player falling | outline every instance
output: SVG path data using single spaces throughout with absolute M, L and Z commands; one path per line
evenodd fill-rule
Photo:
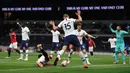
M 83 37 L 90 36 L 88 37 L 94 38 L 96 38 L 91 35 L 87 33 L 83 30 L 82 29 L 82 24 L 81 23 L 77 23 L 77 29 L 75 30 L 76 36 L 77 36 L 81 46 L 81 49 L 85 58 L 87 62 L 87 64 L 90 64 L 90 62 L 89 62 L 87 53 L 86 48 L 83 43 Z M 72 58 L 70 57 L 72 53 L 72 50 L 69 55 L 69 58 Z M 70 62 L 70 59 L 67 60 Z
M 52 49 L 51 53 L 53 53 L 54 50 L 56 54 L 57 50 L 58 52 L 59 44 L 59 40 L 60 32 L 56 30 L 50 30 L 49 27 L 48 29 L 46 25 L 47 30 L 51 32 L 52 34 Z M 48 23 L 51 24 L 55 22 L 52 20 Z
M 20 53 L 19 49 L 18 51 L 17 43 L 16 34 L 13 30 L 14 29 L 10 29 L 10 34 L 9 32 L 10 37 L 10 40 L 11 42 L 8 49 L 8 57 L 5 58 L 11 58 L 11 50 L 14 49 L 19 55 Z
M 116 34 L 116 42 L 115 55 L 115 62 L 117 65 L 118 61 L 118 53 L 121 52 L 123 61 L 123 64 L 126 64 L 126 55 L 124 53 L 125 44 L 124 43 L 124 36 L 125 34 L 129 34 L 130 33 L 129 26 L 127 27 L 128 31 L 129 32 L 127 32 L 123 30 L 122 31 L 120 26 L 117 26 L 115 31 L 114 29 L 113 31 L 112 27 L 112 24 L 110 24 L 109 27 L 111 31 L 111 32 Z
M 95 55 L 94 54 L 93 52 L 95 51 L 92 49 L 96 48 L 96 45 L 94 41 L 93 42 L 93 38 L 92 40 L 90 36 L 88 36 L 87 42 L 88 40 L 88 45 L 89 47 L 88 48 L 91 56 Z
M 20 23 L 18 22 L 16 23 L 20 26 L 22 33 L 22 41 L 20 47 L 20 54 L 21 52 L 20 57 L 18 60 L 23 60 L 23 55 L 24 57 L 23 52 L 24 48 L 25 50 L 26 56 L 24 60 L 27 61 L 28 61 L 28 43 L 30 38 L 29 37 L 30 30 L 29 29 L 26 25 L 22 24 L 24 25 L 20 25 Z
M 76 15 L 78 16 L 78 19 L 73 19 L 68 17 L 70 16 L 68 14 L 64 14 L 63 17 L 64 20 L 60 22 L 58 26 L 55 26 L 55 24 L 50 24 L 52 25 L 54 30 L 56 30 L 60 28 L 63 28 L 65 35 L 63 46 L 61 51 L 59 51 L 59 53 L 56 58 L 54 62 L 54 66 L 55 66 L 59 63 L 58 62 L 60 59 L 62 55 L 65 51 L 66 50 L 68 45 L 71 43 L 76 47 L 77 47 L 77 49 L 79 52 L 79 54 L 82 60 L 84 67 L 84 68 L 88 68 L 87 64 L 86 63 L 85 58 L 81 50 L 80 42 L 79 41 L 75 33 L 74 24 L 76 22 L 81 22 L 82 20 L 82 18 L 80 14 L 81 14 L 80 11 L 77 11 Z
M 48 56 L 47 52 L 44 50 L 42 44 L 38 44 L 37 47 L 39 49 L 40 49 L 41 54 L 38 55 L 38 61 L 37 59 L 36 64 L 40 67 L 48 66 L 52 66 L 53 65 L 48 63 L 50 58 L 51 60 L 52 58 L 52 56 Z

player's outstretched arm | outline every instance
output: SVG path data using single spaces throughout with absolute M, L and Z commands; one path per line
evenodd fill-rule
M 116 33 L 116 31 L 112 29 L 112 25 L 114 24 L 110 23 L 109 26 L 110 29 L 112 33 Z
M 77 18 L 75 22 L 82 22 L 81 11 L 79 9 L 76 14 L 78 16 L 78 20 Z
M 20 23 L 18 21 L 17 23 L 22 30 L 22 27 Z
M 96 45 L 94 41 L 93 40 L 93 44 L 96 49 Z
M 94 39 L 97 38 L 89 34 L 86 35 L 89 37 Z
M 51 28 L 50 30 L 47 26 L 47 23 L 45 23 L 45 28 L 46 26 L 47 31 L 51 32 Z

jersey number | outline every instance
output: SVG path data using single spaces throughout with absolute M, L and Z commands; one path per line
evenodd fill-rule
M 65 29 L 67 30 L 71 29 L 71 26 L 69 24 L 71 22 L 66 23 L 68 24 L 63 24 L 65 25 Z

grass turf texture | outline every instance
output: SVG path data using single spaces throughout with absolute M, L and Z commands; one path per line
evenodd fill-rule
M 128 64 L 124 65 L 123 66 L 121 58 L 120 56 L 119 64 L 113 64 L 113 60 L 112 56 L 102 55 L 95 55 L 94 57 L 90 57 L 89 59 L 92 64 L 88 66 L 90 67 L 88 69 L 84 69 L 81 61 L 78 55 L 72 55 L 72 62 L 66 67 L 61 67 L 61 65 L 60 65 L 62 60 L 67 60 L 67 55 L 65 54 L 62 58 L 62 59 L 58 64 L 58 66 L 51 66 L 40 68 L 37 67 L 35 63 L 35 62 L 37 59 L 37 57 L 38 53 L 30 53 L 29 56 L 29 61 L 23 61 L 15 60 L 19 57 L 18 56 L 16 53 L 12 53 L 12 58 L 10 59 L 5 59 L 5 58 L 7 55 L 8 54 L 4 52 L 0 52 L 0 73 L 130 73 L 130 70 L 129 57 L 127 57 L 127 61 L 126 63 Z M 55 55 L 51 61 L 50 59 L 50 63 L 54 63 L 53 62 L 55 58 Z

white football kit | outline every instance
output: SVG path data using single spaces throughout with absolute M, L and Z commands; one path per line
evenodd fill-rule
M 76 30 L 75 31 L 75 32 L 78 38 L 81 45 L 83 44 L 83 37 L 88 34 L 83 30 L 80 31 Z
M 28 27 L 24 27 L 23 29 L 22 27 L 22 40 L 24 40 L 25 41 L 30 39 L 29 36 L 29 34 L 28 34 L 30 31 Z
M 71 35 L 75 35 L 74 23 L 76 19 L 68 18 L 66 19 L 65 19 L 59 23 L 58 27 L 61 28 L 62 27 L 64 31 L 65 35 L 65 37 Z
M 109 37 L 108 42 L 110 42 L 110 46 L 111 48 L 115 48 L 116 46 L 116 38 L 110 38 Z
M 55 31 L 51 30 L 52 34 L 52 42 L 60 43 L 59 42 L 59 38 L 60 32 L 59 31 Z

